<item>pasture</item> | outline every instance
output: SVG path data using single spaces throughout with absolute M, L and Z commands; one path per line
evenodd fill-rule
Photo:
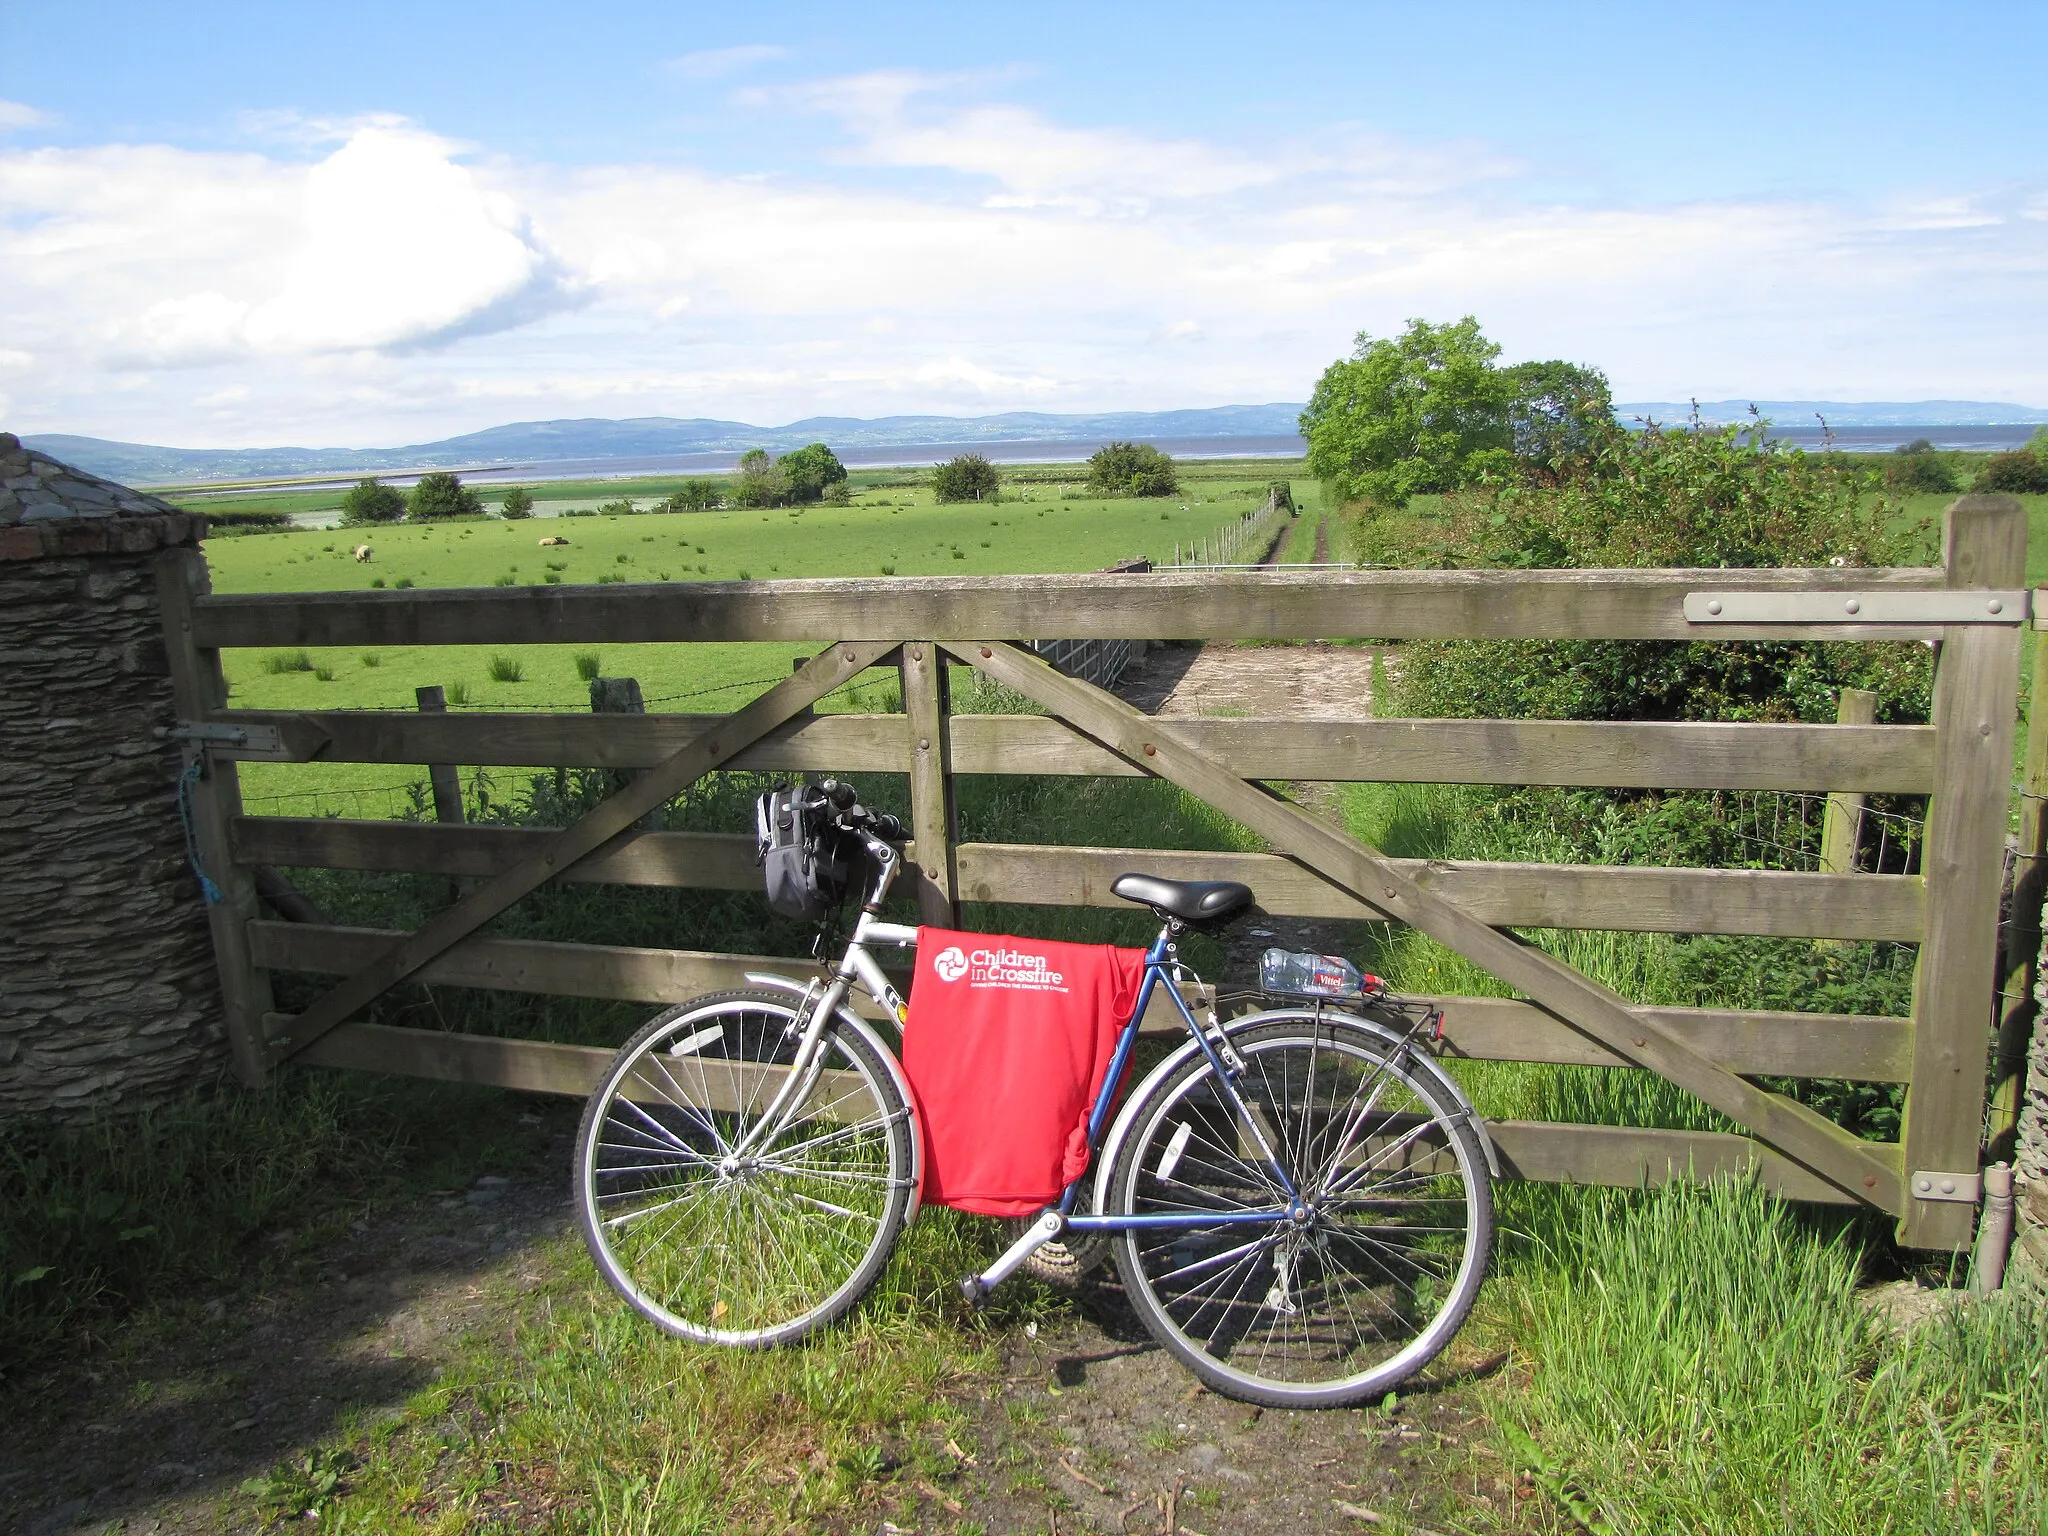
M 1080 466 L 1034 466 L 992 504 L 939 505 L 908 476 L 862 486 L 849 505 L 676 514 L 638 513 L 313 530 L 209 540 L 206 551 L 215 591 L 226 593 L 718 581 L 840 576 L 1021 574 L 1089 570 L 1143 554 L 1160 562 L 1238 519 L 1298 465 L 1236 463 L 1193 467 L 1178 498 L 1105 500 L 1080 495 Z M 589 674 L 638 678 L 650 711 L 707 712 L 729 710 L 788 672 L 798 647 L 723 642 L 699 645 L 432 647 L 230 653 L 224 658 L 232 706 L 261 709 L 412 709 L 419 685 L 441 684 L 455 709 L 587 709 Z M 389 815 L 408 803 L 403 776 L 373 765 L 247 764 L 244 791 L 255 813 Z M 1312 482 L 1293 482 L 1302 513 L 1286 557 L 1307 560 L 1322 503 Z M 650 501 L 659 485 L 606 483 L 604 499 Z M 881 682 L 846 690 L 822 708 L 864 708 Z M 375 551 L 367 564 L 351 557 L 358 543 Z M 567 546 L 542 547 L 549 537 L 567 538 Z

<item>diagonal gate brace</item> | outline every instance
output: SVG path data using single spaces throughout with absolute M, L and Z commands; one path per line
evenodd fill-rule
M 1271 791 L 1242 779 L 1219 761 L 1187 744 L 1166 722 L 1144 715 L 1111 694 L 1060 674 L 1034 655 L 999 641 L 945 643 L 961 660 L 1034 699 L 1146 772 L 1167 779 L 1247 825 L 1330 884 L 1407 923 L 1483 967 L 1627 1060 L 1663 1076 L 1749 1129 L 1758 1139 L 1858 1200 L 1897 1213 L 1904 1204 L 1901 1170 L 1881 1152 L 1795 1101 L 1751 1084 L 1699 1052 L 1613 992 L 1509 931 L 1498 930 L 1427 888 L 1426 880 L 1403 874 L 1375 850 L 1327 825 Z
M 273 1064 L 298 1053 L 384 991 L 400 983 L 538 887 L 613 840 L 692 783 L 869 666 L 901 642 L 893 640 L 837 643 L 738 711 L 709 725 L 663 762 L 647 770 L 530 855 L 498 874 L 327 992 L 265 1042 Z

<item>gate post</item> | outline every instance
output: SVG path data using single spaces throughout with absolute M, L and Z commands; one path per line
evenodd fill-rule
M 1988 1047 L 1996 1000 L 2000 897 L 2014 745 L 2020 631 L 2006 626 L 1959 626 L 1945 631 L 1936 665 L 1932 717 L 1936 732 L 1936 757 L 1922 858 L 1928 916 L 1916 966 L 1914 993 L 1914 1060 L 1902 1135 L 1904 1208 L 1897 1235 L 1903 1246 L 1960 1250 L 1970 1245 L 1976 1219 L 1973 1199 L 1922 1198 L 1922 1174 L 1964 1175 L 1959 1189 L 1974 1189 L 1978 1172 Z M 2014 588 L 2024 584 L 2027 517 L 2021 503 L 2009 496 L 1963 496 L 1950 505 L 1945 518 L 1944 558 L 1947 586 Z M 1939 1195 L 1939 1181 L 1929 1180 L 1926 1192 Z
M 254 965 L 247 926 L 260 915 L 253 872 L 234 862 L 229 837 L 231 820 L 242 812 L 238 770 L 233 760 L 216 759 L 197 743 L 192 748 L 203 775 L 191 786 L 190 805 L 194 843 L 214 886 L 207 907 L 222 992 L 230 1048 L 237 1075 L 246 1086 L 260 1086 L 268 1072 L 263 1019 L 275 1006 L 268 972 Z M 180 721 L 199 722 L 226 705 L 226 687 L 217 650 L 202 650 L 193 642 L 193 601 L 211 589 L 204 557 L 197 549 L 176 549 L 159 556 L 156 567 L 175 710 Z
M 946 659 L 939 647 L 928 641 L 909 641 L 900 649 L 902 690 L 909 735 L 913 832 L 922 879 L 918 887 L 921 920 L 930 926 L 959 927 L 955 846 L 955 816 L 950 759 L 950 704 Z

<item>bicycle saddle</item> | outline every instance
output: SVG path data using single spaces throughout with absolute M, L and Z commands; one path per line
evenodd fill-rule
M 1112 892 L 1125 899 L 1148 906 L 1161 913 L 1197 926 L 1219 925 L 1251 906 L 1255 898 L 1251 888 L 1241 883 L 1228 881 L 1181 881 L 1128 872 L 1112 882 Z

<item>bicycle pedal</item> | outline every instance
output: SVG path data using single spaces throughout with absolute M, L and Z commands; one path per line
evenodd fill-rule
M 971 1307 L 978 1310 L 986 1306 L 991 1298 L 993 1288 L 986 1283 L 980 1275 L 969 1275 L 958 1282 L 958 1289 L 964 1301 Z

